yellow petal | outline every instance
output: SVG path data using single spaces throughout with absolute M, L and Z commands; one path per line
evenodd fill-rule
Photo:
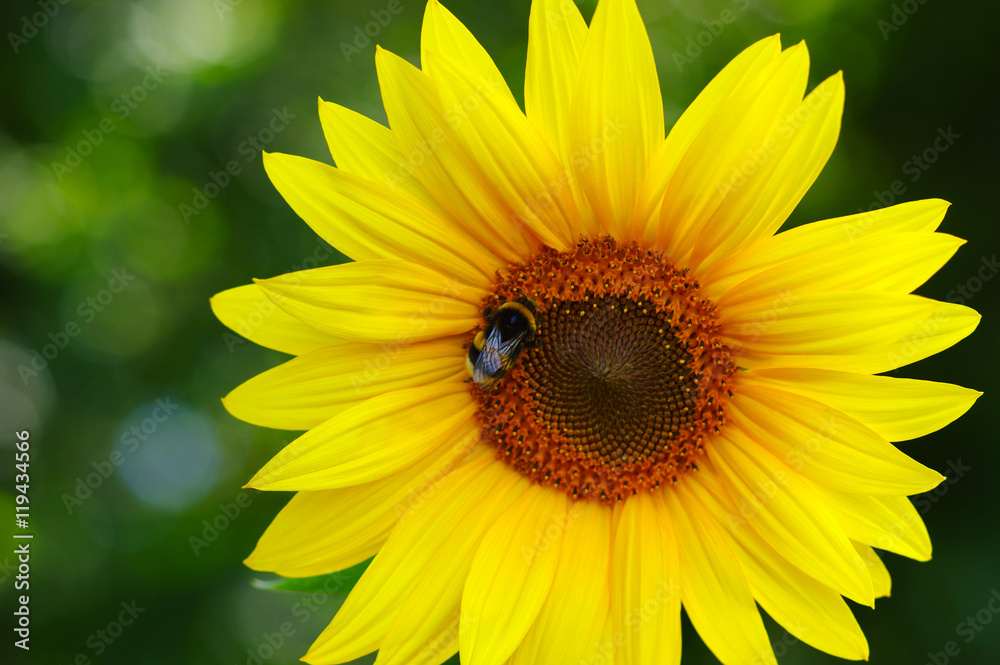
M 453 525 L 453 530 L 425 575 L 420 578 L 413 590 L 401 604 L 399 611 L 379 649 L 377 665 L 437 665 L 458 651 L 460 633 L 471 623 L 462 621 L 460 609 L 464 587 L 478 549 L 484 536 L 512 500 L 525 491 L 527 484 L 508 469 L 503 469 L 510 477 L 501 496 L 491 498 L 483 514 L 469 515 L 461 523 Z M 480 512 L 480 506 L 475 506 L 473 510 Z
M 788 115 L 779 119 L 771 129 L 761 148 L 745 155 L 743 161 L 734 166 L 720 187 L 724 199 L 711 218 L 707 220 L 693 250 L 690 264 L 692 270 L 702 270 L 757 239 L 773 235 L 792 211 L 815 180 L 832 153 L 838 137 L 844 102 L 843 76 L 839 73 L 823 81 Z
M 479 430 L 474 418 L 475 406 L 464 383 L 455 382 L 406 389 L 380 395 L 344 411 L 299 437 L 280 452 L 253 477 L 247 486 L 270 490 L 316 490 L 350 486 L 377 480 L 397 471 L 438 447 L 442 441 L 460 441 L 472 436 Z
M 869 653 L 868 643 L 852 612 L 839 594 L 793 566 L 778 568 L 764 564 L 746 554 L 741 560 L 755 598 L 764 610 L 793 636 L 822 651 L 840 658 L 855 660 L 867 660 Z
M 726 428 L 721 437 L 708 447 L 709 457 L 723 478 L 739 509 L 739 514 L 733 519 L 744 519 L 765 540 L 770 543 L 804 572 L 837 591 L 862 604 L 872 605 L 874 601 L 870 580 L 867 571 L 838 523 L 818 498 L 809 483 L 767 451 L 766 446 L 752 442 L 737 428 Z
M 397 56 L 379 48 L 376 53 L 376 61 L 383 101 L 390 124 L 403 154 L 407 156 L 408 173 L 417 177 L 444 209 L 477 241 L 507 262 L 522 260 L 538 247 L 537 237 L 524 233 L 524 227 L 509 217 L 509 211 L 498 191 L 477 168 L 456 139 L 452 126 L 460 117 L 464 107 L 446 109 L 442 102 L 435 82 L 428 76 Z
M 507 210 L 507 217 L 524 226 L 544 243 L 562 252 L 575 245 L 578 226 L 575 205 L 568 184 L 568 178 L 554 153 L 541 135 L 527 120 L 515 102 L 501 93 L 499 87 L 463 64 L 437 53 L 429 52 L 427 58 L 445 78 L 439 85 L 441 99 L 447 109 L 456 109 L 452 130 L 474 166 L 492 185 L 500 195 Z
M 624 501 L 613 543 L 611 567 L 611 618 L 614 634 L 620 637 L 615 661 L 630 665 L 678 664 L 681 659 L 681 639 L 680 620 L 682 572 L 676 542 L 678 535 L 674 530 L 670 511 L 660 498 L 644 491 Z
M 257 284 L 249 284 L 220 292 L 210 299 L 212 311 L 222 323 L 248 340 L 265 347 L 296 355 L 342 343 L 339 339 L 311 327 L 282 310 L 269 299 Z M 241 341 L 225 333 L 224 338 L 231 353 Z
M 459 652 L 460 618 L 460 602 L 451 600 L 454 586 L 459 585 L 459 599 L 462 580 L 439 577 L 436 571 L 424 579 L 402 608 L 376 654 L 375 665 L 441 665 Z M 429 616 L 427 598 L 436 598 Z M 433 580 L 448 586 L 442 590 L 440 584 L 431 588 Z M 403 629 L 416 632 L 403 634 Z M 416 628 L 412 628 L 415 623 L 421 624 Z
M 629 239 L 636 234 L 632 223 L 640 186 L 650 160 L 664 138 L 662 99 L 652 51 L 645 27 L 633 0 L 601 0 L 595 12 L 583 50 L 574 94 L 570 133 L 573 153 L 580 156 L 573 167 L 602 227 L 618 239 Z
M 441 213 L 440 207 L 418 180 L 403 175 L 406 169 L 405 160 L 390 129 L 367 117 L 337 104 L 319 100 L 319 114 L 325 136 L 332 156 L 339 170 L 362 178 L 380 183 L 419 201 L 423 205 Z
M 319 235 L 355 260 L 378 259 L 400 259 L 428 267 L 469 284 L 487 286 L 499 264 L 498 259 L 467 238 L 461 229 L 439 212 L 384 184 L 362 178 L 309 159 L 277 153 L 264 153 L 264 166 L 272 182 L 292 208 Z
M 904 441 L 920 437 L 943 428 L 966 412 L 983 393 L 958 386 L 937 382 L 818 369 L 788 368 L 759 369 L 742 375 L 741 380 L 780 389 L 813 398 L 853 417 L 889 441 Z
M 470 31 L 448 10 L 436 0 L 431 0 L 426 4 L 421 33 L 421 63 L 424 72 L 439 83 L 446 83 L 449 76 L 448 72 L 440 70 L 428 55 L 433 52 L 445 55 L 455 61 L 462 62 L 479 76 L 488 81 L 495 82 L 497 92 L 516 104 L 514 97 L 493 60 Z
M 892 233 L 918 232 L 931 233 L 939 226 L 950 204 L 940 199 L 929 199 L 899 204 L 894 206 L 799 226 L 769 238 L 763 238 L 749 247 L 721 261 L 705 273 L 702 284 L 708 298 L 716 299 L 735 284 L 771 267 L 792 259 L 806 252 L 841 246 L 843 242 L 851 243 L 869 237 Z
M 436 575 L 437 566 L 448 565 L 452 546 L 465 547 L 466 541 L 475 545 L 511 502 L 530 485 L 526 480 L 496 460 L 492 450 L 487 449 L 486 454 L 479 455 L 424 490 L 422 503 L 412 508 L 391 533 L 385 545 L 359 580 L 329 626 L 321 634 L 303 660 L 317 664 L 347 662 L 380 648 L 397 618 L 414 623 L 424 615 L 431 621 L 443 613 L 446 617 L 454 608 L 421 597 L 422 615 L 401 617 L 401 609 L 420 584 L 437 577 L 440 584 L 451 584 L 452 578 Z
M 904 294 L 909 293 L 922 284 L 948 261 L 965 241 L 950 235 L 934 233 L 908 232 L 882 234 L 830 245 L 821 249 L 805 250 L 795 257 L 774 265 L 729 289 L 718 301 L 720 308 L 769 299 L 784 289 L 792 289 L 796 294 L 826 291 L 881 291 Z M 843 260 L 845 256 L 851 256 L 849 264 Z
M 729 98 L 706 123 L 685 153 L 664 192 L 660 216 L 661 236 L 666 253 L 678 260 L 686 260 L 708 223 L 719 210 L 723 216 L 718 222 L 729 228 L 736 218 L 725 216 L 729 181 L 735 168 L 737 172 L 748 158 L 766 151 L 768 140 L 781 122 L 801 104 L 808 72 L 809 58 L 803 42 L 786 50 L 762 67 L 753 78 L 738 87 Z
M 836 369 L 867 373 L 879 373 L 912 363 L 948 348 L 970 334 L 978 324 L 981 316 L 970 308 L 915 296 L 874 292 L 847 292 L 800 293 L 792 288 L 762 299 L 721 310 L 719 319 L 723 327 L 722 336 L 727 346 L 739 351 L 738 364 L 745 368 L 780 367 L 803 367 Z
M 875 592 L 875 597 L 877 598 L 890 596 L 891 590 L 891 577 L 884 563 L 877 553 L 869 546 L 854 542 L 854 546 L 869 570 Z
M 574 155 L 570 134 L 570 121 L 574 90 L 588 28 L 576 4 L 562 0 L 537 0 L 531 3 L 524 95 L 526 118 L 542 133 L 561 161 L 577 208 L 581 233 L 592 236 L 600 236 L 600 228 L 583 191 L 576 173 L 576 166 L 583 155 Z
M 751 528 L 746 520 L 733 518 L 741 513 L 719 480 L 715 466 L 706 460 L 699 464 L 699 471 L 695 482 L 690 483 L 692 494 L 727 527 L 733 537 L 734 547 L 755 598 L 765 610 L 793 636 L 838 657 L 855 659 L 866 658 L 868 653 L 867 642 L 851 611 L 838 593 L 798 568 L 763 537 Z
M 781 52 L 779 35 L 775 35 L 758 41 L 740 53 L 717 74 L 687 108 L 671 129 L 666 139 L 659 147 L 648 169 L 641 188 L 636 213 L 636 221 L 640 228 L 646 228 L 648 244 L 660 244 L 659 209 L 665 187 L 674 174 L 681 159 L 710 119 L 716 114 L 738 89 L 754 77 Z
M 558 525 L 565 525 L 569 496 L 561 491 L 532 484 L 497 520 L 485 536 L 472 563 L 462 596 L 460 646 L 461 660 L 469 665 L 500 665 L 510 657 L 536 619 L 549 593 L 558 564 L 564 533 Z
M 716 517 L 698 502 L 685 480 L 663 492 L 663 498 L 676 530 L 678 544 L 682 601 L 687 615 L 707 646 L 724 665 L 742 665 L 749 663 L 776 665 L 775 658 L 745 575 L 733 549 L 730 538 L 720 525 Z
M 286 577 L 314 576 L 345 569 L 369 558 L 377 553 L 398 521 L 411 509 L 423 503 L 439 481 L 463 462 L 466 457 L 482 456 L 486 451 L 469 452 L 478 444 L 478 436 L 452 441 L 447 441 L 434 451 L 386 478 L 350 488 L 302 492 L 297 493 L 275 518 L 260 539 L 255 549 L 243 563 L 254 570 L 273 571 Z
M 725 429 L 734 428 L 773 454 L 794 470 L 818 484 L 848 492 L 859 492 L 876 495 L 907 495 L 927 491 L 939 484 L 943 476 L 908 457 L 887 441 L 850 416 L 814 400 L 788 392 L 747 382 L 736 387 L 737 395 L 728 408 L 730 420 Z
M 467 333 L 481 320 L 478 302 L 482 292 L 422 266 L 398 260 L 377 259 L 286 274 L 256 282 L 279 307 L 318 330 L 347 339 L 372 343 L 408 343 Z
M 344 410 L 379 394 L 451 380 L 460 381 L 464 379 L 464 358 L 459 339 L 449 342 L 423 342 L 411 344 L 376 345 L 352 342 L 307 353 L 258 375 L 236 388 L 222 400 L 231 415 L 254 424 L 280 429 L 305 430 L 318 425 Z
M 904 496 L 871 496 L 840 491 L 818 486 L 817 490 L 824 504 L 839 523 L 848 537 L 855 541 L 922 561 L 930 560 L 932 549 L 930 539 L 923 521 L 910 500 Z
M 530 628 L 510 660 L 511 665 L 577 665 L 588 661 L 597 648 L 600 636 L 606 624 L 609 610 L 609 582 L 605 573 L 608 569 L 611 535 L 611 511 L 597 502 L 573 502 L 568 509 L 565 526 L 553 525 L 554 533 L 565 531 L 557 568 L 550 592 L 535 622 Z

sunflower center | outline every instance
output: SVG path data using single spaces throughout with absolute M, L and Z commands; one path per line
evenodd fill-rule
M 526 263 L 508 266 L 483 304 L 492 308 L 525 296 L 534 300 L 537 329 L 533 341 L 492 391 L 480 390 L 471 382 L 484 437 L 510 465 L 537 483 L 559 487 L 575 498 L 618 502 L 639 491 L 656 487 L 696 468 L 706 435 L 717 432 L 725 423 L 723 404 L 729 395 L 727 379 L 735 369 L 729 350 L 719 342 L 713 304 L 698 295 L 698 286 L 658 254 L 608 239 L 582 240 L 572 252 L 545 250 Z
M 652 458 L 659 451 L 668 449 L 681 430 L 692 428 L 698 383 L 691 371 L 692 357 L 678 338 L 666 313 L 658 310 L 649 303 L 622 296 L 594 296 L 582 301 L 556 301 L 538 317 L 545 341 L 527 358 L 522 380 L 532 394 L 536 416 L 560 433 L 565 444 L 584 456 L 608 465 L 631 463 Z

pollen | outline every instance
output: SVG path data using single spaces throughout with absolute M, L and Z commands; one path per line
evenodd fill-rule
M 561 252 L 546 248 L 526 263 L 508 265 L 482 306 L 495 308 L 503 302 L 528 296 L 537 306 L 535 340 L 493 392 L 472 389 L 484 439 L 496 449 L 498 456 L 532 481 L 564 490 L 574 498 L 614 503 L 645 490 L 676 482 L 683 474 L 696 470 L 707 439 L 725 426 L 725 406 L 735 366 L 730 350 L 719 341 L 714 304 L 700 295 L 698 284 L 655 252 L 607 239 L 581 241 L 573 251 Z

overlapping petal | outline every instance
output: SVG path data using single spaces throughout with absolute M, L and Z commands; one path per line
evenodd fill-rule
M 756 370 L 742 377 L 744 382 L 769 386 L 813 398 L 853 417 L 887 440 L 896 442 L 914 439 L 939 430 L 965 413 L 982 394 L 978 391 L 944 383 L 821 369 L 810 369 L 794 367 Z
M 688 147 L 663 193 L 660 215 L 660 245 L 675 261 L 704 260 L 706 243 L 710 237 L 720 237 L 727 232 L 736 233 L 741 242 L 749 239 L 758 219 L 741 219 L 737 207 L 730 210 L 729 205 L 743 199 L 731 195 L 748 159 L 752 165 L 755 156 L 770 155 L 768 147 L 780 154 L 776 159 L 758 160 L 775 169 L 783 154 L 776 137 L 802 103 L 809 66 L 809 58 L 804 44 L 799 44 L 784 51 L 759 68 L 753 76 L 735 88 L 725 103 L 718 106 Z M 811 126 L 824 120 L 830 107 L 836 105 L 838 92 L 828 96 L 819 112 L 810 114 Z M 804 145 L 811 132 L 792 132 L 791 142 L 787 146 Z M 755 172 L 754 181 L 765 185 L 770 179 Z M 762 205 L 771 205 L 769 197 Z
M 479 548 L 486 534 L 526 489 L 524 480 L 504 468 L 493 469 L 491 473 L 507 475 L 497 487 L 499 497 L 491 498 L 484 515 L 469 516 L 458 525 L 435 561 L 432 572 L 421 578 L 401 606 L 380 647 L 377 661 L 378 665 L 415 665 L 421 663 L 436 665 L 459 650 L 459 634 L 470 625 L 470 620 L 462 617 L 460 608 L 464 589 Z M 428 608 L 428 598 L 434 598 L 433 607 Z
M 855 541 L 925 562 L 931 558 L 931 542 L 924 523 L 910 500 L 904 496 L 872 496 L 841 491 L 817 486 L 815 490 L 835 519 L 839 522 L 847 536 Z
M 648 244 L 655 246 L 661 243 L 661 234 L 659 210 L 667 184 L 676 173 L 680 161 L 708 123 L 739 89 L 752 79 L 781 52 L 780 37 L 775 35 L 758 41 L 740 53 L 716 75 L 688 107 L 672 127 L 664 142 L 658 148 L 648 169 L 640 190 L 636 213 L 636 224 L 639 229 L 645 229 L 645 239 Z M 661 230 L 665 233 L 671 234 L 681 232 L 680 221 L 677 226 Z
M 448 85 L 450 74 L 446 70 L 442 71 L 428 54 L 433 53 L 442 54 L 454 61 L 463 63 L 480 78 L 490 82 L 502 96 L 511 102 L 516 102 L 501 73 L 490 56 L 470 31 L 448 10 L 436 0 L 429 0 L 426 6 L 421 31 L 421 62 L 423 71 L 441 85 Z
M 314 328 L 285 312 L 272 301 L 257 284 L 248 284 L 218 293 L 210 299 L 213 312 L 222 323 L 243 337 L 261 346 L 296 355 L 339 344 L 343 341 Z M 241 340 L 227 340 L 227 346 L 231 353 Z
M 501 665 L 512 655 L 539 614 L 553 584 L 565 532 L 562 528 L 550 529 L 551 525 L 565 525 L 569 498 L 561 491 L 532 484 L 496 521 L 482 540 L 465 583 L 461 608 L 460 654 L 463 661 L 472 665 Z
M 676 530 L 679 555 L 681 597 L 685 611 L 705 643 L 724 665 L 737 665 L 748 663 L 777 664 L 750 588 L 729 538 L 717 518 L 700 503 L 690 487 L 681 482 L 662 495 Z
M 754 530 L 730 495 L 714 465 L 705 460 L 695 481 L 689 484 L 691 492 L 708 511 L 719 519 L 733 538 L 732 542 L 754 597 L 761 606 L 792 635 L 815 647 L 844 658 L 858 659 L 867 657 L 868 647 L 864 635 L 840 594 L 800 569 L 764 537 Z M 880 586 L 873 578 L 874 596 L 879 597 Z M 863 552 L 852 543 L 859 555 L 864 559 Z
M 409 343 L 468 333 L 482 318 L 478 303 L 481 292 L 459 281 L 418 265 L 396 260 L 377 259 L 286 274 L 256 282 L 268 297 L 283 310 L 320 331 L 346 339 L 372 343 Z
M 540 662 L 555 665 L 577 665 L 590 659 L 600 648 L 599 640 L 609 615 L 609 581 L 605 572 L 609 570 L 611 546 L 611 511 L 595 502 L 576 502 L 569 506 L 564 524 L 553 523 L 550 527 L 562 533 L 563 540 L 552 586 L 535 622 L 531 626 L 510 660 L 511 665 L 533 665 Z
M 740 365 L 747 368 L 780 367 L 801 367 L 871 373 L 885 372 L 920 360 L 950 347 L 970 334 L 979 323 L 980 315 L 968 307 L 915 296 L 878 292 L 838 291 L 800 294 L 790 288 L 720 311 L 719 321 L 723 327 L 722 336 L 728 346 L 738 352 Z
M 277 153 L 264 154 L 264 165 L 272 182 L 292 208 L 322 237 L 355 260 L 380 259 L 399 259 L 430 268 L 468 284 L 485 287 L 498 264 L 497 259 L 479 244 L 466 238 L 455 224 L 442 213 L 403 193 L 393 191 L 392 186 L 369 180 L 309 159 Z
M 526 117 L 544 136 L 562 163 L 577 209 L 581 233 L 592 236 L 601 234 L 601 226 L 581 186 L 577 170 L 586 156 L 573 150 L 570 122 L 576 81 L 580 71 L 580 64 L 588 28 L 575 3 L 562 0 L 536 0 L 531 7 L 524 94 Z
M 378 345 L 353 342 L 309 352 L 254 377 L 232 391 L 222 401 L 231 414 L 247 422 L 277 429 L 305 430 L 318 425 L 344 410 L 381 394 L 407 388 L 416 388 L 443 381 L 463 380 L 464 376 L 464 358 L 454 350 L 462 343 L 457 339 L 441 342 Z
M 878 553 L 869 546 L 855 542 L 854 545 L 856 550 L 868 569 L 872 580 L 875 598 L 888 597 L 891 591 L 891 578 L 885 565 Z
M 337 104 L 319 99 L 319 114 L 327 144 L 338 169 L 346 173 L 389 186 L 394 193 L 399 192 L 418 200 L 424 205 L 440 212 L 440 207 L 416 178 L 405 177 L 406 162 L 390 129 L 367 117 Z
M 423 504 L 435 490 L 435 484 L 462 463 L 478 443 L 478 436 L 443 441 L 441 446 L 393 474 L 382 479 L 349 488 L 298 492 L 274 519 L 244 563 L 255 570 L 273 571 L 287 577 L 313 576 L 345 569 L 369 558 L 378 552 L 397 523 L 408 511 Z M 473 457 L 482 455 L 484 451 L 480 449 Z
M 634 0 L 604 0 L 597 6 L 580 58 L 579 70 L 587 74 L 577 76 L 570 119 L 570 140 L 573 158 L 572 169 L 603 228 L 614 236 L 629 240 L 636 236 L 633 218 L 639 190 L 651 159 L 664 138 L 662 100 L 651 46 Z
M 576 209 L 568 183 L 568 178 L 555 154 L 535 128 L 529 123 L 515 102 L 500 92 L 499 87 L 464 65 L 438 53 L 430 52 L 426 56 L 446 78 L 447 82 L 439 85 L 441 99 L 446 108 L 457 110 L 451 124 L 454 134 L 475 166 L 500 194 L 512 220 L 528 227 L 544 244 L 564 251 L 574 244 L 579 231 Z
M 847 216 L 806 224 L 759 241 L 721 261 L 705 272 L 703 286 L 707 296 L 714 299 L 722 296 L 734 285 L 772 267 L 781 265 L 805 253 L 837 248 L 841 251 L 849 251 L 855 241 L 895 233 L 930 233 L 938 228 L 950 204 L 940 199 L 930 199 L 900 204 Z
M 613 634 L 620 637 L 616 646 L 616 662 L 631 665 L 675 664 L 680 662 L 681 648 L 680 613 L 684 574 L 678 551 L 679 534 L 674 528 L 671 510 L 659 496 L 643 493 L 629 499 L 621 507 L 613 543 L 611 569 L 611 625 Z
M 738 430 L 727 430 L 708 452 L 711 460 L 740 510 L 738 517 L 745 520 L 763 539 L 772 544 L 800 569 L 817 580 L 860 603 L 870 606 L 874 600 L 868 574 L 845 534 L 829 511 L 825 509 L 808 482 L 790 467 L 760 445 L 755 443 Z
M 514 210 L 462 146 L 456 137 L 452 125 L 463 120 L 464 106 L 446 107 L 434 80 L 402 59 L 382 49 L 377 49 L 376 61 L 383 101 L 389 121 L 402 153 L 406 155 L 409 175 L 418 178 L 443 208 L 478 242 L 493 249 L 495 254 L 506 261 L 514 261 L 529 255 L 539 246 L 537 236 L 526 232 L 525 221 L 517 218 Z M 478 100 L 467 100 L 470 104 Z
M 706 221 L 691 253 L 689 265 L 692 270 L 704 270 L 739 248 L 749 245 L 756 239 L 773 235 L 800 201 L 817 177 L 832 153 L 838 137 L 844 102 L 843 76 L 838 73 L 822 82 L 791 112 L 777 121 L 760 148 L 747 154 L 722 183 L 715 184 L 725 198 L 711 218 Z
M 930 490 L 943 480 L 943 476 L 911 459 L 873 431 L 855 419 L 820 402 L 788 392 L 747 382 L 737 387 L 738 395 L 730 405 L 731 428 L 756 442 L 794 470 L 818 484 L 849 492 L 860 492 L 881 496 L 914 494 Z
M 462 442 L 478 437 L 478 427 L 473 419 L 474 404 L 463 383 L 454 382 L 384 393 L 343 411 L 324 423 L 313 428 L 291 443 L 267 463 L 246 485 L 258 489 L 281 490 L 316 490 L 352 486 L 384 478 L 429 454 L 444 441 Z
M 718 298 L 719 307 L 735 306 L 756 301 L 771 299 L 775 293 L 789 291 L 792 295 L 836 291 L 880 291 L 903 294 L 908 294 L 922 284 L 951 258 L 964 241 L 951 235 L 910 232 L 882 234 L 800 253 L 793 258 L 771 267 L 736 285 Z M 851 261 L 846 264 L 843 258 L 846 254 L 851 256 Z
M 511 502 L 527 489 L 527 481 L 495 463 L 489 451 L 484 451 L 444 477 L 424 491 L 421 504 L 410 509 L 405 520 L 401 521 L 359 581 L 331 623 L 316 640 L 304 660 L 313 664 L 345 662 L 379 649 L 403 608 L 403 604 L 421 584 L 436 584 L 439 591 L 454 582 L 454 578 L 434 575 L 432 571 L 446 559 L 457 560 L 450 555 L 453 548 L 475 547 L 484 533 Z M 443 612 L 446 618 L 454 608 L 435 599 L 423 605 L 426 615 L 402 617 L 405 622 L 419 621 L 426 616 L 430 621 L 422 627 L 427 638 L 433 641 L 432 622 Z M 408 652 L 418 656 L 424 646 L 417 637 L 416 643 L 409 643 Z M 435 663 L 444 661 L 450 654 L 437 652 L 430 640 L 431 653 L 440 656 Z M 403 641 L 415 636 L 402 634 Z

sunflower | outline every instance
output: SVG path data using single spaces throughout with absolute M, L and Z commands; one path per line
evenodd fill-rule
M 375 557 L 304 661 L 338 664 L 377 650 L 379 665 L 441 663 L 456 652 L 471 665 L 528 664 L 677 663 L 681 652 L 681 609 L 723 664 L 776 662 L 757 605 L 798 639 L 845 659 L 865 659 L 868 645 L 846 601 L 869 606 L 890 591 L 890 578 L 875 548 L 927 561 L 932 545 L 908 495 L 932 490 L 943 478 L 891 444 L 934 432 L 967 411 L 980 393 L 955 386 L 879 375 L 949 348 L 977 327 L 975 311 L 910 294 L 950 258 L 963 241 L 936 231 L 949 204 L 940 200 L 919 201 L 777 231 L 820 172 L 836 143 L 844 99 L 843 77 L 836 73 L 805 94 L 809 59 L 804 43 L 783 50 L 776 35 L 749 46 L 716 76 L 665 136 L 660 90 L 650 43 L 633 0 L 601 0 L 589 27 L 571 1 L 535 0 L 531 9 L 523 112 L 487 52 L 452 14 L 431 0 L 422 26 L 421 69 L 380 48 L 376 66 L 390 128 L 322 99 L 318 110 L 336 167 L 290 155 L 265 154 L 266 172 L 297 215 L 355 262 L 282 275 L 220 293 L 211 302 L 220 320 L 256 343 L 296 356 L 236 388 L 223 402 L 235 417 L 267 427 L 306 431 L 255 474 L 248 487 L 297 492 L 264 534 L 246 564 L 291 578 L 326 574 Z M 471 380 L 466 361 L 491 379 Z

